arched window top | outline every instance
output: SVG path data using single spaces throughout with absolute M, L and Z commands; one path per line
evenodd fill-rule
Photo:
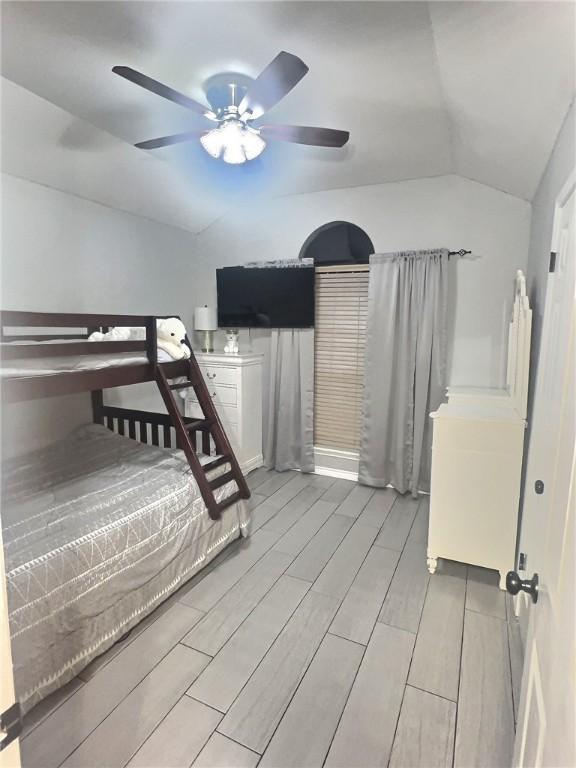
M 311 258 L 316 265 L 355 264 L 369 263 L 369 255 L 374 254 L 374 248 L 371 240 L 364 230 L 354 224 L 344 221 L 335 221 L 323 225 L 315 230 L 306 240 L 301 249 L 299 259 Z

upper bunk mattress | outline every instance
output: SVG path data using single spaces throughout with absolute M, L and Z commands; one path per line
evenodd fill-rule
M 177 587 L 207 563 L 230 540 L 242 534 L 249 522 L 243 501 L 226 508 L 220 521 L 211 521 L 187 462 L 180 451 L 151 447 L 117 435 L 98 425 L 89 425 L 74 432 L 68 439 L 7 463 L 4 468 L 2 518 L 11 633 L 18 698 L 25 709 L 77 674 L 89 661 L 115 642 Z M 218 501 L 234 492 L 237 487 L 231 482 L 216 491 Z M 226 471 L 220 466 L 209 478 Z M 203 457 L 204 463 L 215 457 Z

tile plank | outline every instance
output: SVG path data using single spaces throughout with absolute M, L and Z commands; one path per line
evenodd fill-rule
M 253 535 L 243 540 L 237 548 L 205 577 L 191 589 L 181 596 L 180 601 L 187 605 L 207 613 L 239 580 L 277 541 L 278 535 L 270 531 L 259 531 Z
M 357 486 L 357 483 L 351 480 L 341 479 L 337 479 L 330 488 L 326 491 L 322 497 L 324 501 L 333 502 L 339 504 L 344 501 Z
M 276 516 L 278 512 L 278 508 L 270 504 L 267 498 L 265 496 L 263 501 L 251 512 L 250 530 L 250 534 L 253 535 L 259 530 L 268 522 Z
M 425 552 L 427 548 L 429 523 L 429 496 L 422 496 L 415 519 L 407 539 L 407 544 L 412 545 L 419 545 Z
M 268 497 L 267 502 L 278 510 L 281 509 L 296 496 L 301 490 L 309 485 L 309 476 L 298 471 L 288 482 Z
M 221 720 L 222 714 L 186 696 L 183 696 L 128 763 L 128 768 L 187 768 L 201 751 Z
M 306 512 L 276 543 L 274 549 L 288 553 L 297 556 L 314 536 L 326 521 L 333 513 L 337 506 L 336 504 L 317 500 Z
M 191 696 L 223 712 L 227 711 L 300 603 L 309 589 L 309 583 L 283 575 L 186 693 Z
M 381 611 L 378 621 L 416 633 L 417 631 L 430 575 L 427 569 L 426 556 L 419 546 L 407 545 L 401 556 Z
M 23 719 L 23 727 L 20 739 L 24 739 L 36 727 L 44 720 L 53 714 L 57 708 L 63 704 L 66 700 L 82 687 L 83 681 L 78 675 L 38 703 L 33 709 L 26 713 Z
M 245 548 L 249 537 L 242 536 L 235 539 L 229 543 L 223 550 L 219 551 L 217 555 L 188 581 L 177 590 L 172 597 L 176 600 L 183 601 L 184 596 L 209 575 L 214 570 L 219 567 L 226 560 L 233 555 L 238 553 Z
M 372 490 L 373 493 L 361 513 L 358 519 L 362 524 L 376 527 L 378 529 L 383 525 L 389 514 L 391 509 L 398 498 L 398 494 L 395 490 L 388 488 Z
M 499 576 L 497 572 L 492 570 L 475 566 L 469 566 L 466 602 L 466 608 L 502 619 L 506 619 L 505 597 L 506 592 L 499 589 Z
M 287 532 L 305 513 L 318 500 L 323 496 L 324 489 L 314 486 L 306 486 L 289 502 L 281 509 L 280 513 L 275 516 L 263 525 L 263 530 L 271 530 L 283 534 Z
M 335 597 L 343 600 L 374 541 L 377 531 L 373 527 L 360 525 L 358 520 L 348 532 L 316 580 L 312 588 L 315 591 Z M 335 514 L 333 518 L 339 516 Z
M 121 638 L 110 648 L 104 653 L 97 657 L 77 675 L 86 683 L 93 677 L 116 656 L 126 648 L 141 634 L 169 609 L 173 604 L 179 600 L 177 591 L 145 617 L 125 635 Z
M 407 686 L 405 693 L 396 735 L 388 768 L 451 768 L 453 757 L 456 704 L 426 692 Z
M 420 501 L 409 496 L 398 496 L 383 524 L 381 528 L 375 543 L 388 549 L 395 550 L 401 552 L 403 549 L 415 518 Z
M 215 732 L 210 739 L 196 760 L 193 764 L 193 768 L 255 768 L 260 758 L 260 755 L 236 743 L 219 733 Z
M 377 619 L 399 558 L 399 553 L 380 547 L 372 547 L 360 569 L 349 591 L 341 605 L 330 628 L 330 632 L 361 644 L 367 644 Z
M 362 511 L 374 493 L 374 489 L 356 484 L 354 488 L 342 502 L 338 505 L 338 514 L 356 518 L 360 515 Z
M 466 586 L 466 579 L 437 573 L 431 577 L 425 601 L 411 666 L 408 683 L 418 688 L 456 702 L 458 695 L 458 691 Z
M 210 660 L 207 656 L 182 645 L 176 645 L 170 652 L 150 673 L 87 738 L 63 764 L 67 768 L 87 768 L 91 767 L 123 768 L 172 708 Z
M 322 765 L 362 658 L 363 649 L 359 645 L 331 635 L 326 635 L 306 673 L 260 762 L 261 768 L 315 768 Z
M 336 479 L 330 476 L 313 473 L 306 473 L 305 475 L 308 479 L 308 484 L 319 488 L 323 488 L 325 491 L 331 487 L 335 483 Z
M 23 764 L 28 768 L 52 768 L 60 765 L 66 758 L 153 669 L 170 650 L 193 626 L 202 616 L 201 612 L 176 602 L 173 606 L 101 670 L 96 676 L 86 683 L 22 741 Z
M 381 624 L 377 624 L 368 645 L 329 752 L 325 765 L 346 768 L 353 766 L 386 766 L 390 755 L 410 662 L 414 640 L 413 634 Z
M 486 614 L 465 610 L 464 631 L 454 765 L 458 768 L 483 768 L 487 766 L 508 766 L 512 764 L 514 737 L 514 723 L 507 632 L 505 621 Z
M 515 721 L 517 721 L 519 709 L 521 688 L 524 660 L 524 651 L 519 620 L 514 613 L 513 602 L 514 598 L 510 595 L 506 595 L 506 605 L 509 647 L 512 682 L 512 687 L 514 710 Z
M 246 501 L 247 508 L 252 511 L 265 501 L 267 497 L 260 495 L 256 493 L 251 493 L 251 497 Z
M 277 472 L 272 470 L 269 477 L 261 484 L 257 486 L 258 494 L 268 497 L 272 495 L 291 480 L 292 480 L 297 473 L 293 471 Z
M 353 520 L 348 517 L 333 514 L 311 540 L 294 561 L 287 571 L 288 575 L 312 582 L 317 578 L 326 564 L 330 559 L 353 524 Z
M 289 566 L 294 558 L 290 555 L 276 551 L 270 551 L 257 563 L 252 567 L 192 629 L 181 642 L 212 657 L 218 652 Z
M 335 599 L 316 593 L 308 593 L 266 656 L 228 712 L 217 730 L 255 751 L 262 753 L 270 740 L 292 697 L 337 610 L 338 603 Z
M 250 472 L 246 477 L 247 482 L 251 492 L 255 491 L 258 487 L 271 478 L 274 471 L 262 466 Z

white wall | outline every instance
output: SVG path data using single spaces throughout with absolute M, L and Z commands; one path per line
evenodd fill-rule
M 471 249 L 476 259 L 459 261 L 455 336 L 451 383 L 493 386 L 503 382 L 506 330 L 515 270 L 526 267 L 530 213 L 530 204 L 480 184 L 452 176 L 292 196 L 268 200 L 250 199 L 243 208 L 219 220 L 199 236 L 112 209 L 37 184 L 5 175 L 3 179 L 2 303 L 5 308 L 56 311 L 180 314 L 191 329 L 193 306 L 215 300 L 215 269 L 219 266 L 244 263 L 248 260 L 297 257 L 303 242 L 314 229 L 330 220 L 343 219 L 359 225 L 370 235 L 377 251 L 440 246 Z M 73 399 L 37 401 L 5 411 L 10 453 L 24 447 L 13 435 L 24 434 L 13 422 L 23 417 L 33 429 L 33 444 L 41 444 L 89 417 L 87 395 Z M 108 394 L 108 402 L 128 402 L 136 407 L 156 407 L 157 401 L 149 385 Z
M 567 115 L 533 201 L 527 274 L 527 285 L 533 310 L 533 314 L 531 394 L 533 395 L 533 386 L 539 350 L 549 264 L 555 203 L 570 173 L 576 166 L 576 108 L 574 102 Z
M 377 252 L 438 247 L 473 250 L 474 260 L 459 260 L 456 305 L 456 328 L 450 383 L 496 386 L 504 382 L 508 315 L 512 303 L 514 275 L 518 268 L 526 270 L 530 219 L 530 203 L 455 175 L 433 178 L 290 196 L 268 200 L 250 199 L 243 208 L 223 217 L 198 236 L 198 255 L 192 263 L 194 296 L 197 303 L 215 302 L 215 268 L 226 265 L 241 264 L 247 261 L 298 257 L 301 246 L 311 232 L 324 223 L 335 220 L 347 220 L 363 228 L 371 238 Z
M 2 245 L 1 302 L 4 309 L 64 312 L 104 312 L 128 314 L 179 314 L 190 328 L 194 305 L 190 295 L 189 265 L 193 257 L 195 236 L 188 232 L 116 210 L 40 185 L 2 174 Z M 15 453 L 46 442 L 67 432 L 72 426 L 90 419 L 89 395 L 35 401 L 4 408 L 5 453 Z M 111 389 L 107 402 L 128 402 L 136 407 L 160 406 L 154 384 L 128 388 L 124 393 Z M 31 429 L 30 443 L 23 443 L 21 436 Z

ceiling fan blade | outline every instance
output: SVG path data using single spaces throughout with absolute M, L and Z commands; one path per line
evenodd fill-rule
M 113 66 L 112 71 L 116 74 L 138 85 L 143 88 L 199 114 L 213 119 L 217 116 L 207 107 L 179 92 L 127 66 Z
M 292 90 L 308 71 L 307 65 L 295 55 L 282 51 L 268 65 L 250 86 L 239 105 L 239 113 L 243 114 L 248 111 L 252 113 L 252 119 L 256 119 L 270 109 Z
M 276 140 L 316 146 L 331 147 L 341 147 L 345 145 L 349 138 L 349 132 L 340 130 L 306 126 L 272 125 L 266 125 L 259 128 L 260 133 L 263 139 L 268 140 Z
M 135 144 L 135 147 L 147 150 L 159 148 L 196 139 L 202 135 L 202 132 L 187 132 L 140 142 Z

